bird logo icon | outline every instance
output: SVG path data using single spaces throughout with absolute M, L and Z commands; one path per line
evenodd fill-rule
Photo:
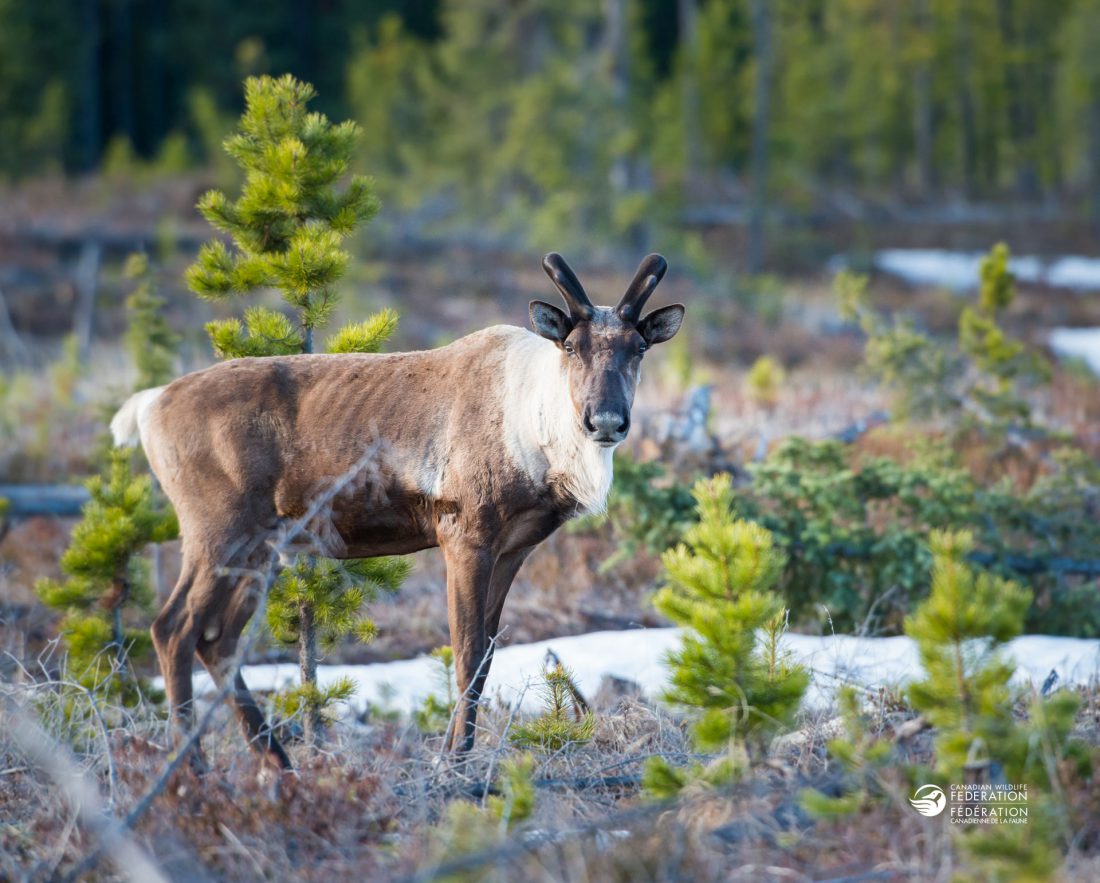
M 939 815 L 945 807 L 947 802 L 946 797 L 942 789 L 935 785 L 929 784 L 918 788 L 913 796 L 909 801 L 914 808 L 923 816 L 932 817 Z

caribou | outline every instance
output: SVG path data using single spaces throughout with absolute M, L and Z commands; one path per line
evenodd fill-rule
M 308 541 L 311 553 L 336 558 L 401 555 L 439 546 L 445 559 L 447 611 L 460 701 L 446 747 L 467 752 L 474 743 L 477 711 L 506 597 L 519 569 L 533 549 L 573 516 L 602 510 L 612 481 L 612 452 L 627 436 L 643 356 L 648 348 L 672 338 L 683 324 L 684 308 L 680 303 L 641 313 L 668 266 L 660 254 L 646 256 L 616 307 L 595 306 L 563 257 L 551 252 L 542 263 L 568 310 L 535 299 L 528 307 L 532 329 L 495 325 L 433 350 L 386 354 L 336 354 L 234 359 L 185 375 L 166 386 L 134 394 L 110 422 L 116 446 L 142 445 L 152 469 L 178 515 L 183 549 L 179 580 L 151 628 L 177 740 L 192 727 L 192 664 L 196 654 L 216 682 L 227 688 L 249 744 L 279 768 L 291 764 L 232 660 L 260 597 L 255 574 L 278 532 L 295 519 L 309 519 Z M 309 508 L 326 487 L 336 488 L 323 507 Z

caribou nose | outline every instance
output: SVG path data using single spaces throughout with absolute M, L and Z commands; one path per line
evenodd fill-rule
M 590 416 L 586 414 L 584 420 L 584 424 L 590 438 L 601 444 L 614 444 L 624 440 L 629 430 L 630 422 L 629 415 L 625 415 L 611 411 L 598 411 Z

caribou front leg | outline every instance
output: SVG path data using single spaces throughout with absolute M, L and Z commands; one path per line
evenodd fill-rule
M 449 627 L 455 662 L 455 673 L 459 695 L 459 704 L 455 715 L 448 746 L 452 751 L 465 752 L 470 750 L 474 743 L 478 702 L 490 660 L 486 657 L 489 644 L 486 626 L 486 606 L 493 566 L 493 556 L 488 548 L 461 541 L 451 541 L 443 545 L 447 574 L 447 594 Z

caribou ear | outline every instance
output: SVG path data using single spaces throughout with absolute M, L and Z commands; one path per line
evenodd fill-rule
M 652 311 L 638 323 L 637 329 L 647 344 L 651 346 L 669 340 L 677 333 L 681 326 L 685 312 L 684 306 L 680 304 L 675 304 Z
M 573 323 L 565 313 L 557 307 L 541 301 L 534 300 L 529 303 L 529 311 L 531 323 L 536 333 L 543 337 L 556 343 L 562 343 L 573 329 Z

